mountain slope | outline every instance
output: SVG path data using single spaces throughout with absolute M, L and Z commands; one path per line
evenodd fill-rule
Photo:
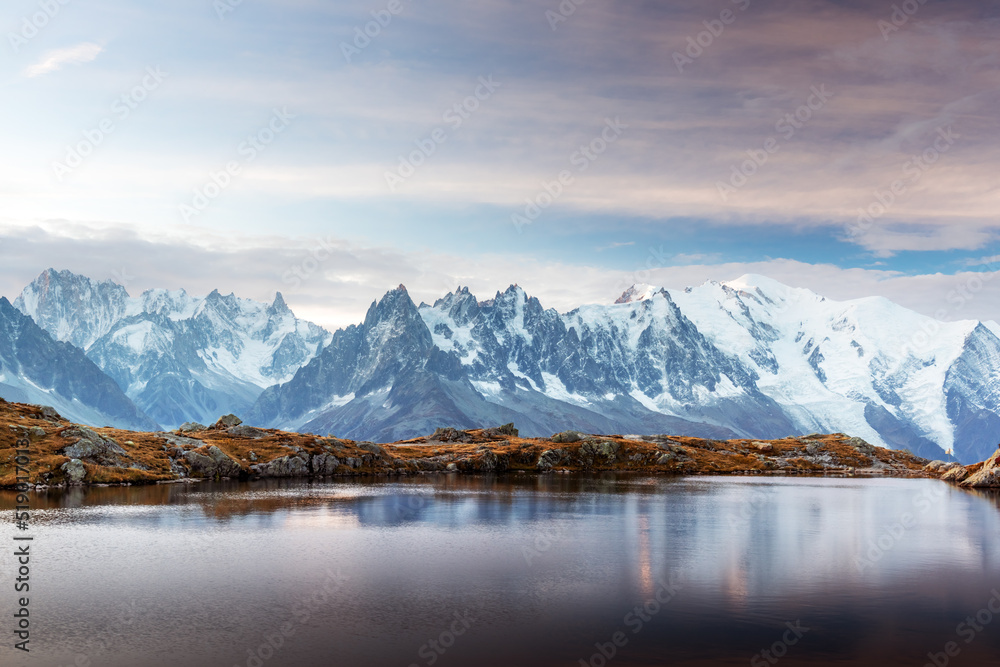
M 132 299 L 121 286 L 49 269 L 24 289 L 16 304 L 57 339 L 75 342 L 147 413 L 169 429 L 188 421 L 214 421 L 221 413 L 241 413 L 250 407 L 265 387 L 288 380 L 330 340 L 330 334 L 314 324 L 297 319 L 278 293 L 271 305 L 213 291 L 205 298 L 192 297 L 184 291 L 150 290 Z
M 981 461 L 1000 438 L 1000 327 L 972 322 L 939 323 L 878 297 L 839 303 L 756 275 L 677 291 L 637 284 L 612 305 L 586 306 L 564 314 L 546 308 L 516 285 L 482 302 L 462 288 L 430 305 L 414 306 L 402 285 L 371 306 L 363 324 L 336 333 L 330 346 L 288 382 L 267 389 L 246 416 L 258 425 L 336 433 L 355 438 L 397 439 L 422 435 L 440 425 L 467 427 L 513 420 L 529 435 L 543 435 L 568 428 L 603 433 L 683 433 L 697 436 L 774 438 L 817 431 L 851 433 L 883 446 L 908 449 L 925 457 Z
M 121 391 L 119 387 L 77 348 L 70 344 L 56 341 L 30 318 L 22 314 L 5 298 L 0 297 L 0 396 L 7 400 L 50 405 L 68 419 L 94 425 L 146 430 L 159 430 L 158 425 L 144 413 Z

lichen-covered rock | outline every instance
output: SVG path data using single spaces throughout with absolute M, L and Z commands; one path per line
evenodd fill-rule
M 957 465 L 952 467 L 942 474 L 941 479 L 944 481 L 954 483 L 960 483 L 966 480 L 970 474 L 967 468 L 961 465 Z
M 560 463 L 568 457 L 568 454 L 565 450 L 559 449 L 543 451 L 536 464 L 536 468 L 539 470 L 549 470 Z
M 504 472 L 510 468 L 510 458 L 509 454 L 499 452 L 495 452 L 486 448 L 482 448 L 473 456 L 460 462 L 459 468 L 464 471 L 477 472 Z
M 465 431 L 449 427 L 444 428 L 438 428 L 428 439 L 429 441 L 444 442 L 461 442 L 465 443 L 471 441 L 471 436 Z
M 372 442 L 360 442 L 356 446 L 362 450 L 371 453 L 375 459 L 382 460 L 388 460 L 392 458 L 384 448 Z
M 31 405 L 34 407 L 38 408 L 39 412 L 41 418 L 47 421 L 56 422 L 65 421 L 57 411 L 52 406 L 38 405 Z
M 585 435 L 577 431 L 566 431 L 555 434 L 551 437 L 551 441 L 555 443 L 566 444 L 579 442 L 584 439 Z
M 126 451 L 112 439 L 102 436 L 86 426 L 73 426 L 62 431 L 61 436 L 65 438 L 76 438 L 76 442 L 63 449 L 64 455 L 72 459 L 83 459 L 99 465 L 121 467 L 125 465 L 124 460 L 128 456 Z
M 171 446 L 182 449 L 187 448 L 199 449 L 206 443 L 198 439 L 190 438 L 169 433 L 156 433 L 156 437 L 164 440 Z
M 679 458 L 677 454 L 673 452 L 666 452 L 659 456 L 660 457 L 656 460 L 657 465 L 667 465 L 675 462 L 679 460 Z
M 961 486 L 972 488 L 985 488 L 1000 487 L 1000 449 L 991 458 L 986 461 L 980 470 L 961 482 Z
M 221 416 L 218 420 L 212 427 L 212 429 L 219 430 L 225 430 L 242 424 L 242 420 L 234 415 L 232 414 Z
M 773 452 L 775 448 L 772 443 L 760 441 L 754 441 L 750 443 L 754 449 L 760 452 Z
M 509 423 L 498 427 L 490 428 L 483 430 L 483 435 L 489 437 L 499 436 L 506 437 L 517 437 L 519 433 L 518 429 L 514 427 L 514 423 Z
M 176 429 L 176 432 L 181 433 L 187 433 L 206 430 L 207 427 L 197 422 L 186 422 Z
M 585 465 L 598 465 L 602 464 L 606 465 L 614 462 L 618 459 L 621 452 L 621 446 L 616 442 L 608 440 L 585 441 L 581 446 L 579 452 L 580 461 Z
M 86 470 L 82 461 L 78 459 L 73 459 L 63 464 L 60 468 L 64 474 L 69 484 L 79 484 L 83 482 L 86 476 Z
M 845 444 L 852 447 L 861 454 L 868 457 L 874 456 L 876 452 L 876 447 L 862 439 L 857 437 L 853 437 L 844 441 Z
M 260 477 L 269 478 L 277 478 L 300 477 L 308 476 L 309 472 L 309 466 L 305 460 L 301 457 L 296 455 L 290 455 L 274 459 L 269 462 L 256 464 L 251 467 L 251 471 Z
M 208 478 L 237 477 L 242 474 L 242 467 L 237 462 L 216 446 L 212 445 L 207 449 L 205 454 L 194 451 L 184 452 L 184 458 L 188 465 L 191 477 Z
M 251 426 L 241 424 L 236 426 L 230 427 L 225 431 L 230 435 L 254 439 L 259 439 L 265 437 L 270 434 L 267 431 Z
M 313 474 L 321 476 L 328 476 L 336 474 L 337 469 L 342 465 L 336 457 L 331 454 L 322 453 L 312 456 L 311 466 Z

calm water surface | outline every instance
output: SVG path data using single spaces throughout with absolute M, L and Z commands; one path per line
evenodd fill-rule
M 494 479 L 438 475 L 390 482 L 197 484 L 118 489 L 82 489 L 35 495 L 31 583 L 32 651 L 27 659 L 11 649 L 12 558 L 5 553 L 2 572 L 0 664 L 38 666 L 85 664 L 111 666 L 351 666 L 809 665 L 909 665 L 942 664 L 975 666 L 1000 664 L 1000 611 L 1000 499 L 961 491 L 938 482 L 902 480 L 709 478 L 679 479 L 614 476 L 521 475 Z M 13 507 L 13 495 L 0 493 L 0 510 Z

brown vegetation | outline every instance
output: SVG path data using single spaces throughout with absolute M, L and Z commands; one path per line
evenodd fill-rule
M 945 472 L 925 469 L 928 462 L 907 452 L 882 449 L 842 434 L 791 437 L 773 441 L 738 440 L 720 441 L 677 436 L 594 436 L 569 432 L 546 439 L 522 438 L 501 429 L 458 431 L 449 428 L 431 436 L 381 446 L 313 435 L 218 425 L 187 433 L 141 433 L 101 427 L 92 431 L 125 451 L 114 465 L 83 458 L 81 480 L 71 479 L 65 466 L 72 460 L 64 451 L 79 439 L 74 425 L 36 407 L 0 401 L 0 488 L 15 486 L 15 440 L 27 436 L 31 442 L 30 484 L 52 486 L 81 482 L 85 484 L 143 484 L 213 476 L 213 468 L 220 460 L 239 477 L 313 477 L 335 475 L 393 475 L 433 472 L 491 473 L 599 471 L 608 470 L 694 475 L 826 475 L 915 477 L 939 477 Z M 432 438 L 447 432 L 447 442 Z

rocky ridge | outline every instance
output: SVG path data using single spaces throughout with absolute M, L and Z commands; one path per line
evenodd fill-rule
M 385 444 L 249 427 L 230 414 L 210 426 L 188 425 L 186 432 L 133 432 L 110 428 L 92 429 L 67 422 L 46 407 L 0 402 L 0 421 L 9 425 L 0 431 L 0 487 L 15 487 L 14 442 L 23 436 L 31 440 L 31 485 L 40 488 L 79 485 L 164 483 L 214 479 L 320 478 L 337 476 L 447 474 L 540 474 L 610 471 L 695 475 L 789 475 L 924 478 L 940 478 L 970 487 L 1000 486 L 1000 451 L 987 462 L 971 466 L 929 461 L 906 452 L 881 448 L 844 434 L 814 434 L 768 441 L 743 439 L 719 440 L 663 435 L 595 435 L 569 430 L 544 438 L 522 438 L 513 424 L 487 429 L 442 428 L 425 437 Z

